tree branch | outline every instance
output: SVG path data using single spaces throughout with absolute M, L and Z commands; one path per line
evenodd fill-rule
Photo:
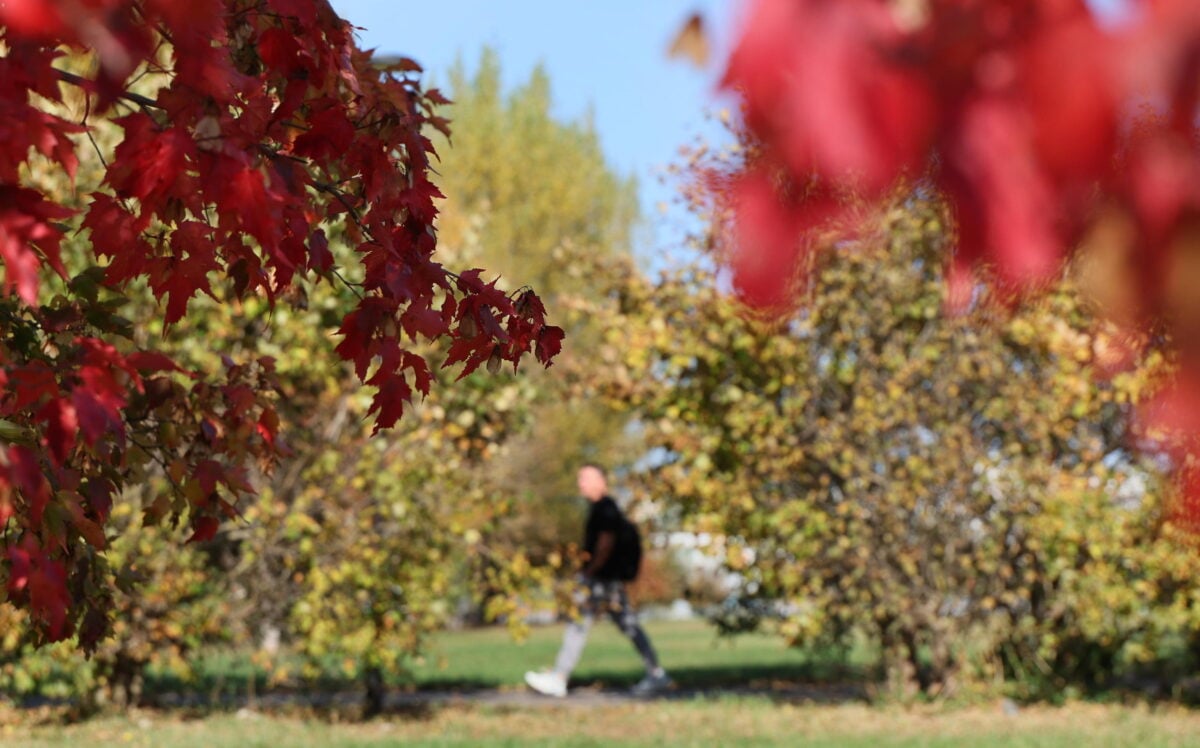
M 55 68 L 54 71 L 60 80 L 80 87 L 86 90 L 90 90 L 94 81 L 84 77 L 65 71 Z M 118 96 L 146 108 L 162 109 L 154 100 L 136 93 L 125 91 Z

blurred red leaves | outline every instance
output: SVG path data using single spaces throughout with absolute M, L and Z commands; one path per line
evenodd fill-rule
M 816 178 L 836 191 L 877 198 L 901 180 L 929 178 L 954 206 L 960 236 L 956 260 L 966 266 L 987 265 L 1004 281 L 1025 287 L 1051 279 L 1092 204 L 1096 184 L 1112 177 L 1121 90 L 1111 51 L 1121 48 L 1116 37 L 1101 29 L 1082 0 L 1044 3 L 984 1 L 916 3 L 925 17 L 906 18 L 900 4 L 869 0 L 834 2 L 827 0 L 763 0 L 753 5 L 745 30 L 729 62 L 723 84 L 743 96 L 746 125 L 764 147 L 758 173 L 781 171 L 798 184 Z M 800 236 L 826 217 L 829 211 L 781 201 L 794 220 L 774 220 L 757 243 L 782 245 L 782 253 L 802 251 Z M 734 200 L 758 206 L 756 215 L 767 213 L 758 180 L 746 180 L 741 187 L 751 194 Z M 748 300 L 755 304 L 780 292 L 760 287 Z
M 1200 400 L 1180 394 L 1198 389 L 1200 366 L 1200 150 L 1196 124 L 1200 97 L 1200 6 L 1189 0 L 1134 0 L 1125 20 L 1104 25 L 1084 0 L 756 0 L 752 4 L 721 84 L 741 96 L 746 126 L 758 149 L 742 175 L 724 184 L 738 224 L 731 264 L 734 288 L 751 306 L 769 310 L 800 300 L 794 290 L 816 233 L 835 215 L 828 194 L 879 199 L 899 184 L 922 185 L 943 194 L 954 218 L 957 243 L 949 258 L 950 302 L 967 303 L 980 276 L 1011 292 L 1035 290 L 1058 276 L 1068 258 L 1100 236 L 1104 258 L 1101 300 L 1117 320 L 1136 329 L 1163 328 L 1181 364 L 1178 380 L 1148 411 L 1174 424 L 1177 464 L 1198 460 Z M 1187 495 L 1200 491 L 1200 479 L 1189 476 Z
M 8 596 L 10 600 L 27 602 L 31 612 L 45 627 L 51 640 L 59 639 L 68 633 L 67 624 L 68 612 L 71 602 L 66 588 L 67 576 L 62 563 L 49 557 L 44 549 L 39 546 L 30 535 L 19 545 L 12 545 L 7 548 L 7 558 L 9 563 Z
M 796 174 L 816 173 L 857 180 L 870 192 L 888 186 L 899 171 L 915 165 L 924 157 L 934 125 L 933 100 L 924 82 L 914 71 L 891 60 L 883 51 L 903 41 L 886 5 L 868 0 L 797 2 L 779 0 L 756 3 L 728 66 L 724 83 L 744 94 L 746 124 L 773 148 L 781 163 Z

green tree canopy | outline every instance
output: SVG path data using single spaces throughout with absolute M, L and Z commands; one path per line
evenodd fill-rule
M 1152 469 L 1127 452 L 1126 414 L 1168 368 L 1158 356 L 1109 381 L 1097 378 L 1092 363 L 1111 338 L 1095 324 L 1080 296 L 1066 280 L 1039 302 L 1006 312 L 985 299 L 960 316 L 947 313 L 939 252 L 947 234 L 937 202 L 911 196 L 813 267 L 811 296 L 802 311 L 769 326 L 749 318 L 706 271 L 681 271 L 655 284 L 633 278 L 612 303 L 593 310 L 612 315 L 606 353 L 614 361 L 609 394 L 636 407 L 657 460 L 645 477 L 645 491 L 674 505 L 690 529 L 716 534 L 726 567 L 745 578 L 744 594 L 781 603 L 781 633 L 794 642 L 841 640 L 863 632 L 884 651 L 895 680 L 938 694 L 966 670 L 968 643 L 982 651 L 975 665 L 1008 675 L 1041 669 L 1057 678 L 1107 678 L 1119 656 L 1146 655 L 1164 628 L 1193 631 L 1197 619 L 1183 549 L 1158 531 L 1161 494 Z M 1138 604 L 1144 593 L 1156 604 Z

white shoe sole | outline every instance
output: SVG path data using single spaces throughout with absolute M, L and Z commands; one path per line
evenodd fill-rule
M 544 688 L 535 682 L 535 679 L 531 677 L 531 674 L 527 673 L 524 679 L 526 683 L 532 690 L 541 695 L 554 698 L 565 698 L 567 694 L 565 689 L 561 691 Z

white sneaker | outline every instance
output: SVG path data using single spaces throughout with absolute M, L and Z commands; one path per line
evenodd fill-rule
M 558 698 L 564 698 L 567 694 L 567 687 L 566 678 L 559 673 L 551 672 L 537 672 L 532 671 L 524 673 L 525 682 L 535 691 L 541 694 Z

